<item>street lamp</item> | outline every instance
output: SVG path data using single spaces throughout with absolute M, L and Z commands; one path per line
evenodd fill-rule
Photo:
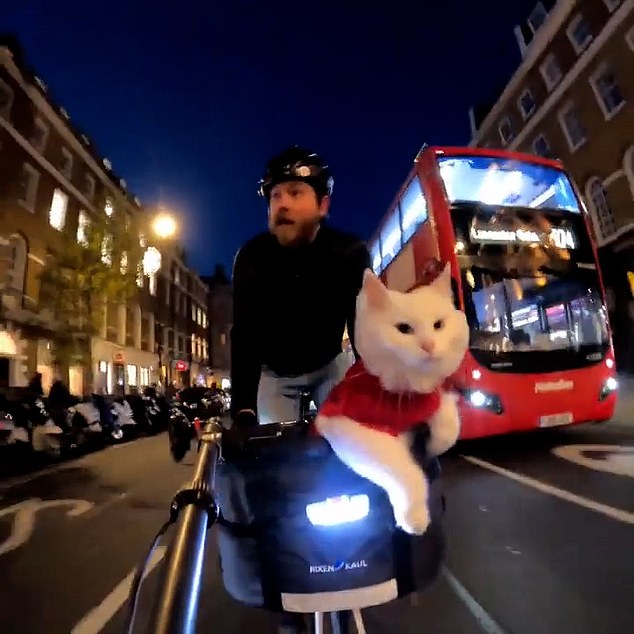
M 152 223 L 152 230 L 156 237 L 163 239 L 168 239 L 174 237 L 177 230 L 177 224 L 173 216 L 167 213 L 159 213 L 154 219 Z

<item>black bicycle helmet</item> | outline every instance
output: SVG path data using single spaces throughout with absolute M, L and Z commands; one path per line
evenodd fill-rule
M 319 197 L 332 194 L 334 180 L 327 165 L 316 153 L 298 146 L 293 146 L 271 159 L 268 163 L 263 177 L 259 182 L 259 195 L 269 200 L 271 189 L 279 183 L 291 181 L 300 181 L 305 182 L 313 188 Z

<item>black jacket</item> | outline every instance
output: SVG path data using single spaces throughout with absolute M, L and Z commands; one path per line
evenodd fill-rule
M 266 366 L 281 376 L 296 376 L 319 369 L 340 353 L 345 324 L 353 344 L 356 297 L 361 287 L 364 270 L 372 265 L 366 244 L 352 236 L 323 224 L 312 243 L 297 249 L 282 247 L 271 233 L 262 233 L 245 244 L 236 255 L 233 272 L 233 325 L 231 333 L 232 393 L 232 413 L 237 413 L 241 409 L 256 409 L 258 385 L 262 366 Z

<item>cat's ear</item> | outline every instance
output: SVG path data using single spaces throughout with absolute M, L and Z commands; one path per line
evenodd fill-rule
M 438 291 L 448 296 L 452 297 L 451 276 L 451 268 L 450 263 L 446 263 L 443 269 L 437 277 L 433 281 L 430 286 L 434 288 Z
M 366 298 L 368 307 L 375 309 L 381 309 L 385 307 L 389 300 L 387 290 L 379 278 L 374 273 L 371 269 L 367 268 L 364 272 L 362 290 Z

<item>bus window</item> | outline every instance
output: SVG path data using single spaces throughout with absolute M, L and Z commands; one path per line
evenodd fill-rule
M 419 181 L 416 177 L 410 182 L 401 199 L 400 204 L 402 212 L 402 239 L 404 245 L 414 233 L 418 226 L 427 219 L 427 205 Z
M 382 256 L 381 268 L 384 269 L 394 258 L 400 250 L 402 245 L 401 240 L 401 231 L 398 205 L 391 213 L 384 225 L 380 235 L 381 250 Z
M 381 258 L 380 245 L 380 241 L 377 239 L 375 243 L 370 246 L 370 253 L 372 265 L 373 272 L 378 275 L 382 269 L 381 264 L 382 259 Z

